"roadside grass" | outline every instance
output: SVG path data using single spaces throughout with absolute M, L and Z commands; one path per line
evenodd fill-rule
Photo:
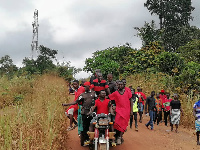
M 1 87 L 0 90 L 1 94 L 0 99 L 1 104 L 0 117 L 0 150 L 23 149 L 27 150 L 31 149 L 35 150 L 48 149 L 65 149 L 65 143 L 67 139 L 66 124 L 66 118 L 64 115 L 64 110 L 61 104 L 68 101 L 68 95 L 67 86 L 64 79 L 55 76 L 49 75 L 45 75 L 36 77 L 30 80 L 24 78 L 20 78 L 9 81 L 5 79 L 0 79 L 0 83 Z
M 143 91 L 147 97 L 150 96 L 151 91 L 156 91 L 154 92 L 158 93 L 163 89 L 167 92 L 169 92 L 171 96 L 170 96 L 173 100 L 173 97 L 172 97 L 174 93 L 178 93 L 179 94 L 184 116 L 181 116 L 180 124 L 184 127 L 191 128 L 193 129 L 194 127 L 194 120 L 195 122 L 193 115 L 193 107 L 194 103 L 198 101 L 200 99 L 199 95 L 195 94 L 194 95 L 194 91 L 192 91 L 187 95 L 183 92 L 181 91 L 179 87 L 175 87 L 171 77 L 166 75 L 162 73 L 150 74 L 144 73 L 140 73 L 142 74 L 137 74 L 127 77 L 127 86 L 131 86 L 130 85 L 137 90 L 137 87 L 140 86 L 142 87 Z

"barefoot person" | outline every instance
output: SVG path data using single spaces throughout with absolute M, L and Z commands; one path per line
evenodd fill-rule
M 89 139 L 88 134 L 87 136 L 87 131 L 89 131 L 90 122 L 92 118 L 92 117 L 87 115 L 89 112 L 94 102 L 96 97 L 95 92 L 90 89 L 90 82 L 85 82 L 84 84 L 85 92 L 81 94 L 80 95 L 77 100 L 71 103 L 66 104 L 62 104 L 63 106 L 67 106 L 74 105 L 78 103 L 82 103 L 82 108 L 81 112 L 83 124 L 83 129 L 82 134 L 85 140 L 85 143 L 88 143 Z
M 77 120 L 78 110 L 78 104 L 74 105 L 73 105 L 68 108 L 65 113 L 66 115 L 70 120 L 70 125 L 67 129 L 67 131 L 73 130 L 78 125 L 76 121 Z M 79 96 L 79 95 L 85 91 L 83 86 L 79 87 L 79 82 L 78 80 L 74 80 L 73 83 L 73 87 L 75 90 L 75 99 L 73 100 L 76 100 Z M 73 125 L 74 123 L 74 127 Z
M 195 118 L 195 125 L 196 131 L 197 141 L 197 145 L 200 145 L 199 139 L 200 129 L 200 100 L 194 104 L 193 109 L 193 114 Z
M 133 114 L 132 110 L 133 106 L 133 103 L 131 99 L 132 95 L 131 91 L 129 90 L 125 90 L 124 85 L 122 81 L 119 81 L 118 84 L 118 90 L 111 94 L 109 96 L 110 99 L 115 101 L 116 105 L 116 114 L 114 126 L 114 129 L 118 130 L 120 133 L 119 132 L 119 137 L 117 137 L 117 144 L 121 144 L 122 140 L 122 136 L 124 132 L 125 132 L 128 125 L 129 120 L 131 115 Z
M 176 132 L 177 134 L 178 130 L 178 126 L 180 121 L 180 113 L 181 111 L 183 116 L 183 112 L 182 110 L 180 101 L 178 99 L 178 94 L 174 94 L 174 100 L 171 101 L 170 106 L 171 121 L 171 131 L 173 131 L 173 125 L 177 126 L 176 127 L 175 133 Z

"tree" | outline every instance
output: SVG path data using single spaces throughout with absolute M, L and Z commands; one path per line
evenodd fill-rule
M 193 61 L 200 64 L 200 40 L 194 39 L 196 40 L 193 40 L 189 42 L 184 46 L 178 47 L 180 48 L 176 51 L 178 52 L 185 58 L 187 62 Z
M 39 50 L 40 54 L 38 55 L 36 60 L 31 59 L 27 58 L 26 57 L 23 61 L 24 66 L 25 64 L 25 70 L 29 72 L 31 74 L 38 72 L 38 73 L 42 74 L 46 71 L 48 70 L 48 71 L 52 70 L 56 68 L 56 66 L 53 62 L 53 60 L 55 60 L 57 52 L 57 50 L 53 50 L 42 45 L 40 45 Z
M 141 39 L 142 40 L 143 46 L 145 46 L 152 42 L 159 41 L 161 41 L 161 31 L 157 29 L 156 24 L 155 26 L 155 21 L 151 20 L 153 21 L 150 23 L 145 22 L 144 27 L 138 28 L 140 27 L 136 27 L 133 29 L 136 29 L 138 33 L 137 34 Z
M 126 59 L 129 54 L 133 49 L 131 48 L 129 43 L 126 43 L 125 45 L 114 47 L 99 51 L 94 52 L 92 58 L 87 58 L 85 61 L 85 65 L 83 69 L 88 72 L 89 71 L 94 72 L 96 68 L 97 69 L 101 69 L 101 72 L 103 73 L 104 79 L 108 73 L 112 73 L 114 75 L 115 79 L 119 78 L 119 75 L 124 73 L 125 69 L 125 66 L 130 62 Z
M 171 51 L 173 52 L 177 50 L 179 46 L 182 46 L 186 44 L 191 39 L 188 34 L 179 34 L 184 32 L 181 32 L 186 29 L 189 30 L 190 28 L 189 21 L 192 20 L 191 13 L 194 9 L 195 8 L 191 6 L 191 0 L 175 0 L 171 1 L 167 0 L 147 0 L 145 4 L 143 5 L 152 13 L 150 14 L 155 14 L 159 16 L 160 24 L 161 35 L 162 41 L 166 51 Z M 184 42 L 179 42 L 182 41 Z
M 16 72 L 18 70 L 17 66 L 13 64 L 13 60 L 11 59 L 9 55 L 5 55 L 4 57 L 1 57 L 0 62 L 0 72 L 1 76 L 4 74 L 6 74 L 10 76 L 12 76 L 14 72 Z
M 171 75 L 179 75 L 182 71 L 185 66 L 184 59 L 178 54 L 170 52 L 162 52 L 161 54 L 157 56 L 156 61 L 156 63 L 158 71 Z

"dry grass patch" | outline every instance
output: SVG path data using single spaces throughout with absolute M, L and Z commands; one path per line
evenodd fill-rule
M 13 105 L 3 108 L 0 113 L 0 149 L 4 150 L 15 149 L 35 149 L 65 149 L 64 145 L 66 141 L 67 137 L 66 130 L 66 119 L 63 113 L 63 109 L 60 103 L 66 102 L 68 99 L 67 92 L 68 94 L 67 86 L 64 80 L 61 78 L 54 76 L 43 75 L 43 76 L 35 78 L 32 82 L 26 83 L 18 85 L 24 97 L 22 103 L 19 105 Z M 15 88 L 9 89 L 12 94 L 12 90 L 15 92 Z M 27 88 L 23 87 L 27 86 Z

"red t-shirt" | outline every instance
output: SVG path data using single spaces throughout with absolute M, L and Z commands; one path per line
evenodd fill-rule
M 164 109 L 164 111 L 170 111 L 170 103 L 172 100 L 173 99 L 168 99 L 166 98 L 163 103 Z
M 144 99 L 145 101 L 146 99 L 146 95 L 144 93 L 140 92 L 135 92 L 135 94 L 136 94 L 139 96 L 139 100 L 141 104 L 141 101 L 144 106 L 144 102 L 141 97 L 141 95 Z
M 104 101 L 102 101 L 99 99 L 98 98 L 95 102 L 95 105 L 97 109 L 97 114 L 102 114 L 100 113 L 108 114 L 109 113 L 109 109 L 108 106 L 110 100 L 108 99 L 104 99 Z
M 167 97 L 168 96 L 164 95 L 160 94 L 160 98 L 162 102 L 162 108 L 164 108 L 164 105 L 163 104 L 165 100 Z

